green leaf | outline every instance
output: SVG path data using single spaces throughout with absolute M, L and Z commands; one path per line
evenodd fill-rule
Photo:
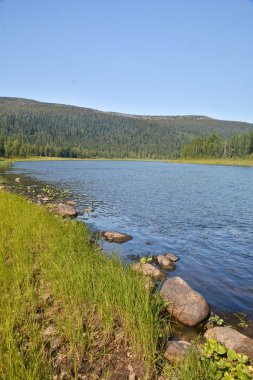
M 217 344 L 217 341 L 215 339 L 211 338 L 210 337 L 207 341 L 208 344 L 215 345 Z
M 229 349 L 227 353 L 227 356 L 229 360 L 234 361 L 232 360 L 237 360 L 238 358 L 236 353 L 233 349 Z
M 215 374 L 215 379 L 219 380 L 223 378 L 223 372 L 221 371 L 217 371 Z
M 251 379 L 251 376 L 248 370 L 248 368 L 245 364 L 241 364 L 241 363 L 236 366 L 237 371 L 237 375 L 240 380 L 247 380 Z
M 234 380 L 234 377 L 227 372 L 225 372 L 224 375 L 223 379 L 226 380 Z
M 227 351 L 227 350 L 225 346 L 219 343 L 217 343 L 217 346 L 215 350 L 217 353 L 221 355 L 226 353 Z
M 241 354 L 237 354 L 237 358 L 239 363 L 243 363 L 244 364 L 248 362 L 249 360 L 248 356 L 246 355 Z
M 217 367 L 222 370 L 225 370 L 229 368 L 228 364 L 224 361 L 223 360 L 219 360 L 221 361 L 217 362 Z

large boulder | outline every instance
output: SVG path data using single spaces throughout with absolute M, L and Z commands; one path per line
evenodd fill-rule
M 141 273 L 146 276 L 149 276 L 157 280 L 162 278 L 164 276 L 161 270 L 158 269 L 152 265 L 148 263 L 143 263 L 139 262 L 134 264 L 133 264 L 132 268 L 136 271 Z
M 239 353 L 247 355 L 252 361 L 253 359 L 253 339 L 250 338 L 229 327 L 215 327 L 206 331 L 206 332 L 204 336 L 207 340 L 208 339 L 212 338 L 216 340 L 220 343 L 225 345 L 228 349 L 232 349 Z
M 107 231 L 103 234 L 104 236 L 106 241 L 111 242 L 119 243 L 123 243 L 128 241 L 132 239 L 133 238 L 129 235 L 113 231 Z
M 182 361 L 185 357 L 187 353 L 191 346 L 192 345 L 188 342 L 184 341 L 172 341 L 168 342 L 166 350 L 164 354 L 165 358 L 171 362 L 177 362 Z
M 77 211 L 71 206 L 60 203 L 59 204 L 53 207 L 52 211 L 57 214 L 66 217 L 73 217 L 77 216 Z
M 161 289 L 160 293 L 163 298 L 168 302 L 168 310 L 177 320 L 185 325 L 192 326 L 196 325 L 207 317 L 209 313 L 209 308 L 207 303 L 203 296 L 197 292 L 192 289 L 184 280 L 179 277 L 174 277 L 165 281 Z

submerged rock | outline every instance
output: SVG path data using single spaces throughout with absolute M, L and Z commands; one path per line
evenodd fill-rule
M 64 203 L 67 205 L 72 206 L 76 206 L 76 202 L 69 200 Z
M 225 345 L 228 349 L 232 349 L 239 353 L 247 355 L 253 361 L 253 339 L 250 338 L 229 327 L 215 327 L 206 331 L 204 338 L 208 339 L 212 338 L 216 340 L 220 343 Z
M 175 263 L 165 256 L 161 255 L 158 255 L 156 259 L 157 259 L 158 264 L 167 269 L 175 269 Z
M 61 215 L 65 217 L 73 217 L 77 216 L 77 211 L 71 206 L 60 203 L 59 204 L 53 207 L 52 210 L 55 213 L 59 215 Z
M 50 198 L 46 196 L 44 197 L 38 198 L 39 201 L 43 203 L 48 203 L 50 200 Z
M 185 357 L 188 351 L 191 346 L 192 345 L 188 342 L 182 340 L 180 341 L 172 341 L 168 342 L 166 350 L 164 354 L 165 358 L 171 362 L 177 362 L 182 361 Z
M 126 242 L 132 239 L 133 238 L 129 235 L 113 231 L 106 231 L 108 232 L 104 232 L 104 234 L 103 234 L 106 240 L 107 241 L 109 242 L 122 243 Z
M 156 285 L 154 281 L 149 277 L 147 277 L 145 283 L 145 288 L 148 290 L 152 291 L 155 287 Z
M 132 268 L 136 271 L 141 273 L 146 276 L 149 276 L 155 279 L 160 279 L 164 276 L 162 271 L 158 269 L 152 265 L 148 263 L 139 263 L 141 262 L 133 264 Z
M 192 289 L 184 280 L 179 277 L 174 277 L 165 281 L 161 289 L 160 293 L 163 298 L 169 303 L 168 307 L 168 311 L 180 322 L 191 327 L 196 325 L 207 317 L 209 313 L 209 308 L 207 303 L 203 296 L 197 292 Z
M 175 262 L 180 259 L 179 258 L 179 257 L 172 253 L 167 253 L 163 255 L 171 261 Z

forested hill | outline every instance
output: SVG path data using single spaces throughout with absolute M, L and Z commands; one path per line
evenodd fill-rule
M 201 116 L 146 116 L 130 115 L 111 112 L 104 112 L 91 109 L 57 104 L 42 103 L 37 101 L 15 98 L 9 98 L 1 97 L 0 102 L 0 155 L 37 155 L 71 157 L 106 157 L 111 158 L 115 157 L 122 158 L 126 157 L 133 158 L 175 158 L 180 156 L 182 146 L 190 143 L 195 136 L 205 136 L 216 134 L 224 138 L 253 131 L 253 124 L 230 121 L 223 121 Z

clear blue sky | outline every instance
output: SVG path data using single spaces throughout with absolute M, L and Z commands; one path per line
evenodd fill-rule
M 67 0 L 0 0 L 0 96 L 10 96 L 30 98 L 44 101 L 71 104 L 99 109 L 130 113 L 174 115 L 179 114 L 200 114 L 224 119 L 249 121 L 253 123 L 253 1 L 247 0 Z

